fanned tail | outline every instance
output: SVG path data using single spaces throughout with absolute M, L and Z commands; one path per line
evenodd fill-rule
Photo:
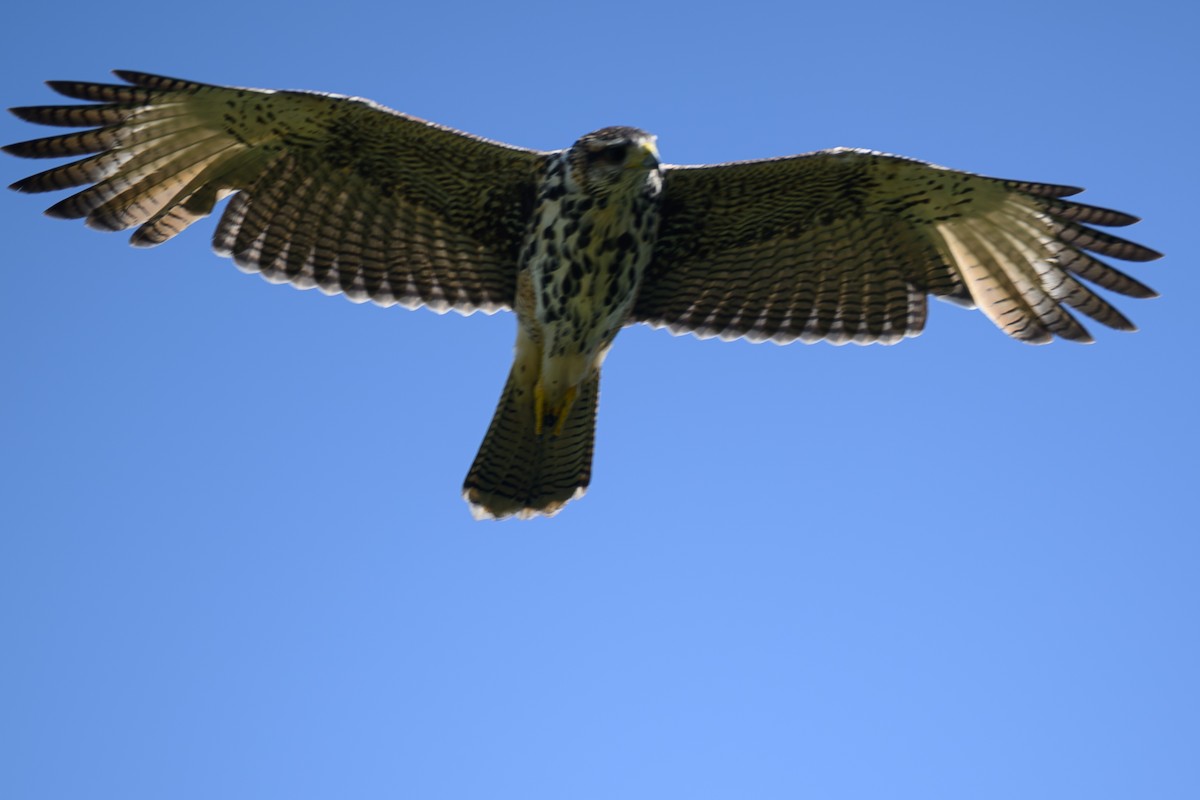
M 464 483 L 463 495 L 476 519 L 516 517 L 525 519 L 540 515 L 553 516 L 568 502 L 583 495 L 590 481 L 599 386 L 599 369 L 595 370 L 580 386 L 559 433 L 553 433 L 556 425 L 550 420 L 538 434 L 533 385 L 518 378 L 515 366 L 507 381 L 491 423 Z

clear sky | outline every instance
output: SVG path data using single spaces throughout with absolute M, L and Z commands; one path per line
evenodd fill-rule
M 610 800 L 741 798 L 1200 798 L 1200 540 L 1195 299 L 1200 289 L 1196 228 L 1198 11 L 1179 2 L 759 4 L 373 3 L 61 3 L 8 8 L 0 84 L 3 105 L 55 103 L 42 79 L 105 80 L 118 67 L 223 83 L 342 92 L 511 143 L 552 150 L 601 125 L 631 124 L 657 133 L 665 161 L 691 163 L 756 158 L 842 145 L 876 148 L 990 175 L 1088 186 L 1082 201 L 1144 216 L 1127 235 L 1168 255 L 1128 271 L 1161 291 L 1160 300 L 1114 300 L 1143 330 L 1131 336 L 1092 326 L 1096 345 L 1023 346 L 1006 338 L 980 314 L 934 302 L 926 335 L 893 347 L 769 346 L 678 338 L 642 327 L 624 330 L 606 364 L 591 492 L 551 521 L 474 523 L 458 492 L 509 369 L 514 319 L 374 308 L 267 284 L 209 253 L 210 220 L 151 252 L 39 212 L 59 197 L 0 193 L 5 238 L 0 493 L 0 797 L 32 799 L 446 798 Z M 51 133 L 4 116 L 4 143 Z M 0 157 L 3 184 L 46 166 Z

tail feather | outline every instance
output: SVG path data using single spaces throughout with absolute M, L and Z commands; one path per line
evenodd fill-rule
M 464 483 L 463 494 L 477 519 L 510 517 L 529 518 L 539 515 L 553 516 L 568 502 L 583 495 L 590 481 L 599 386 L 599 370 L 583 382 L 559 434 L 554 435 L 555 421 L 547 420 L 540 435 L 536 431 L 536 418 L 532 387 L 517 380 L 514 371 L 509 376 L 492 421 Z

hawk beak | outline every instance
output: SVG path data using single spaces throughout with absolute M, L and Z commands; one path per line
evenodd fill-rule
M 639 149 L 643 157 L 641 159 L 639 163 L 633 165 L 649 170 L 657 169 L 660 163 L 660 159 L 658 150 L 653 140 L 648 139 L 640 143 Z

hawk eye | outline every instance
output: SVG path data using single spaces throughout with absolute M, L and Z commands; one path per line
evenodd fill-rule
M 587 155 L 589 163 L 593 164 L 598 163 L 608 165 L 623 165 L 627 157 L 629 146 L 629 142 L 620 142 L 601 147 L 595 150 L 590 150 Z
M 607 146 L 603 152 L 604 161 L 614 164 L 622 164 L 626 159 L 629 146 L 627 142 L 623 142 Z

